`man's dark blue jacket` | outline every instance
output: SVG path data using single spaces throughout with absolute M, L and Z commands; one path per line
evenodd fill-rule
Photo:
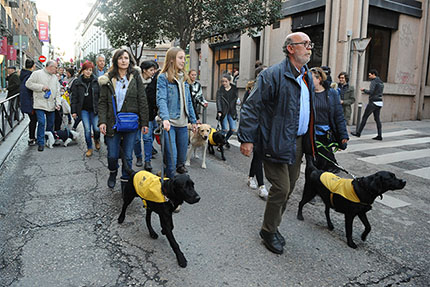
M 268 68 L 259 74 L 257 81 L 256 86 L 242 107 L 238 135 L 239 141 L 243 143 L 253 143 L 257 145 L 258 152 L 262 154 L 263 159 L 268 161 L 287 164 L 291 165 L 295 162 L 296 142 L 299 120 L 301 88 L 293 73 L 288 57 L 280 63 Z M 310 106 L 311 107 L 308 131 L 304 138 L 303 146 L 306 153 L 315 155 L 314 111 L 313 104 L 313 100 L 315 96 L 312 75 L 305 66 L 306 71 L 304 77 L 306 83 L 308 87 L 311 101 Z
M 20 75 L 21 84 L 20 85 L 20 92 L 19 90 L 20 96 L 20 103 L 21 111 L 24 113 L 32 113 L 33 109 L 33 91 L 27 88 L 25 85 L 26 82 L 32 73 L 32 71 L 24 69 L 22 69 Z

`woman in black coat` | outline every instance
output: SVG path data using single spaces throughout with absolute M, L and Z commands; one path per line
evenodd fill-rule
M 226 135 L 226 147 L 229 148 L 228 140 L 231 136 L 236 130 L 236 126 L 237 114 L 236 106 L 238 97 L 238 94 L 236 86 L 230 84 L 231 78 L 230 74 L 223 74 L 221 81 L 222 85 L 219 89 L 216 96 L 217 108 L 217 119 L 221 122 L 222 130 L 223 134 Z M 227 123 L 230 129 L 227 132 Z
M 29 136 L 28 145 L 36 145 L 36 138 L 35 134 L 37 123 L 37 117 L 33 109 L 33 91 L 27 88 L 25 84 L 32 73 L 35 65 L 34 61 L 28 58 L 25 63 L 25 69 L 22 69 L 20 75 L 20 82 L 21 80 L 19 95 L 20 93 L 20 107 L 22 112 L 28 114 L 30 119 L 29 128 Z
M 100 131 L 98 127 L 98 107 L 99 93 L 100 89 L 96 77 L 92 74 L 94 67 L 93 62 L 87 62 L 83 64 L 79 77 L 74 82 L 72 86 L 71 112 L 74 119 L 75 119 L 79 116 L 82 120 L 84 126 L 86 145 L 87 143 L 87 148 L 86 157 L 92 156 L 93 150 L 91 135 L 91 129 L 94 135 L 95 149 L 100 150 Z

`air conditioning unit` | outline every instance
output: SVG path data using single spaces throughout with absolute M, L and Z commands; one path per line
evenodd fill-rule
M 12 8 L 19 8 L 18 1 L 9 0 L 8 2 L 8 6 Z

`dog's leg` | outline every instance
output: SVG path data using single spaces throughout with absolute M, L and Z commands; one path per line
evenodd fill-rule
M 151 220 L 152 210 L 148 207 L 146 210 L 146 224 L 149 231 L 150 235 L 151 238 L 156 239 L 158 238 L 158 234 L 156 233 L 152 227 Z
M 191 157 L 194 152 L 195 148 L 191 143 L 187 153 L 187 157 L 186 159 L 185 166 L 190 166 L 190 161 Z
M 224 162 L 226 159 L 224 155 L 224 147 L 222 146 L 220 146 L 221 157 Z
M 170 245 L 174 252 L 176 256 L 179 266 L 185 268 L 187 265 L 187 261 L 179 246 L 174 237 L 172 232 L 173 228 L 173 221 L 172 214 L 168 215 L 161 215 L 160 213 L 160 220 L 162 227 L 162 233 L 165 234 L 168 240 Z
M 133 201 L 134 197 L 136 197 L 136 193 L 132 185 L 132 183 L 128 182 L 124 190 L 123 199 L 123 205 L 121 213 L 118 219 L 118 223 L 120 224 L 123 223 L 123 222 L 125 218 L 126 210 L 129 204 Z
M 208 146 L 207 142 L 206 142 L 203 147 L 202 156 L 202 166 L 200 166 L 204 169 L 206 169 L 206 156 L 207 144 Z
M 367 236 L 370 232 L 371 231 L 371 227 L 367 217 L 366 214 L 367 213 L 359 213 L 358 215 L 363 224 L 364 224 L 365 228 L 365 229 L 361 236 L 361 238 L 364 242 L 366 240 Z
M 325 212 L 328 228 L 329 230 L 333 230 L 334 228 L 334 227 L 331 220 L 330 215 L 330 207 L 327 203 L 325 206 Z
M 355 249 L 357 248 L 357 245 L 353 242 L 352 238 L 353 220 L 355 216 L 347 213 L 345 215 L 345 225 L 347 241 L 347 245 L 352 248 Z
M 209 154 L 213 155 L 214 153 L 214 149 L 212 145 L 210 144 L 208 144 L 208 148 Z
M 315 196 L 317 194 L 313 191 L 315 190 L 309 186 L 309 182 L 307 181 L 305 181 L 305 183 L 302 198 L 300 202 L 299 201 L 299 206 L 297 214 L 297 219 L 303 221 L 304 219 L 303 215 L 302 214 L 302 210 L 305 204 L 312 200 Z

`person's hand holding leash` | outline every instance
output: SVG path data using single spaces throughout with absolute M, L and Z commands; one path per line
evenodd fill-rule
M 104 135 L 106 135 L 106 124 L 100 124 L 99 126 L 100 132 Z
M 147 134 L 149 132 L 149 128 L 146 126 L 142 127 L 142 131 L 141 129 L 142 133 L 143 134 Z

